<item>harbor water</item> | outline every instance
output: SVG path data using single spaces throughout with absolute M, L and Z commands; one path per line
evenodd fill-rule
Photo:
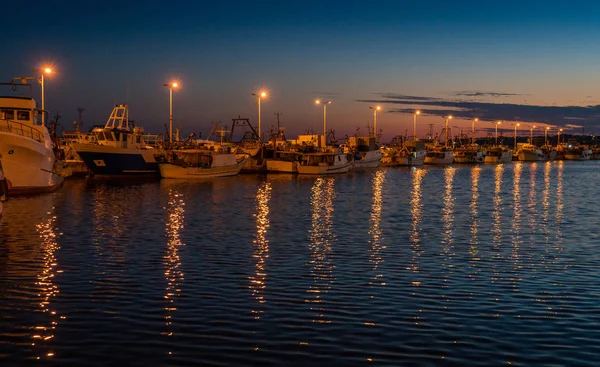
M 37 360 L 60 366 L 148 365 L 261 366 L 457 366 L 596 366 L 600 352 L 600 202 L 600 162 L 557 162 L 539 163 L 516 162 L 502 165 L 372 169 L 325 177 L 285 175 L 243 175 L 203 182 L 168 180 L 145 182 L 118 182 L 70 179 L 56 193 L 7 200 L 0 224 L 0 365 L 31 365 Z

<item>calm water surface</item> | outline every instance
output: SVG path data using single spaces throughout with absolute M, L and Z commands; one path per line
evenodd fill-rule
M 414 169 L 378 169 L 330 177 L 264 176 L 246 175 L 200 183 L 172 180 L 141 183 L 118 183 L 71 180 L 56 194 L 8 200 L 0 226 L 0 364 L 27 364 L 39 359 L 53 365 L 345 365 L 442 365 L 532 365 L 595 366 L 600 358 L 600 215 L 599 162 L 554 162 Z

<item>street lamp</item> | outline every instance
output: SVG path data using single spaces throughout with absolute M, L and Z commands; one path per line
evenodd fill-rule
M 545 130 L 545 136 L 544 145 L 547 145 L 547 133 L 550 128 L 550 127 L 547 126 Z
M 414 113 L 413 130 L 413 138 L 416 142 L 417 139 L 416 132 L 417 116 L 421 114 L 421 112 L 420 110 L 416 110 Z
M 520 123 L 518 123 L 513 126 L 515 126 L 514 133 L 514 149 L 516 152 L 517 148 L 517 127 L 520 126 Z
M 445 120 L 445 145 L 447 148 L 448 144 L 449 137 L 448 124 L 448 120 L 452 119 L 452 117 L 450 114 Z
M 41 79 L 40 77 L 39 82 L 41 85 L 41 99 L 42 119 L 42 125 L 46 124 L 45 123 L 45 80 L 44 75 L 46 74 L 50 74 L 54 71 L 49 67 L 45 67 L 41 69 L 34 69 L 33 72 L 40 73 L 41 73 Z
M 178 88 L 179 86 L 178 82 L 172 82 L 168 84 L 164 84 L 162 85 L 169 88 L 169 142 L 172 143 L 173 131 L 173 93 L 172 93 L 174 88 Z
M 326 126 L 326 109 L 327 105 L 333 103 L 330 101 L 326 101 L 316 100 L 316 104 L 322 104 L 323 106 L 323 134 L 325 138 L 325 145 L 327 145 L 327 140 L 326 142 L 327 137 Z
M 374 131 L 375 139 L 377 139 L 377 111 L 378 111 L 382 108 L 379 106 L 371 106 L 368 108 L 373 109 L 374 115 Z
M 251 95 L 256 96 L 257 96 L 258 110 L 258 116 L 257 133 L 260 140 L 262 140 L 261 131 L 261 98 L 265 98 L 267 96 L 266 92 L 263 91 L 259 93 L 254 93 Z
M 557 146 L 560 146 L 560 135 L 563 131 L 562 127 L 560 130 L 559 128 L 558 135 L 558 139 Z
M 475 126 L 475 122 L 479 121 L 478 118 L 475 118 L 472 122 L 472 144 L 474 144 L 474 140 Z
M 501 121 L 497 121 L 496 126 L 496 134 L 495 139 L 496 143 L 495 141 L 496 147 L 498 144 L 498 125 L 502 124 L 501 123 Z
M 530 130 L 530 144 L 533 144 L 532 135 L 533 137 L 532 133 L 533 129 L 537 128 L 536 127 L 534 124 Z

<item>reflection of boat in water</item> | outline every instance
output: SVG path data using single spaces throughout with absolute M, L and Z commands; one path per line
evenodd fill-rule
M 7 86 L 18 92 L 24 89 L 29 89 L 29 97 L 13 94 L 6 96 L 0 97 L 0 153 L 3 157 L 3 167 L 6 178 L 10 183 L 10 190 L 12 194 L 30 194 L 53 191 L 63 184 L 64 176 L 68 172 L 62 170 L 62 163 L 56 160 L 53 143 L 47 127 L 38 123 L 37 116 L 40 111 L 36 107 L 36 103 L 32 96 L 32 86 L 28 84 L 0 83 L 0 85 Z
M 339 149 L 335 147 L 324 147 L 321 151 L 313 153 L 306 153 L 302 155 L 301 160 L 298 166 L 298 174 L 326 174 L 345 173 L 353 168 L 353 156 L 350 154 L 344 153 Z
M 173 151 L 174 158 L 168 163 L 160 163 L 159 166 L 160 173 L 162 178 L 188 178 L 199 179 L 220 177 L 233 176 L 238 175 L 246 161 L 247 157 L 238 159 L 234 153 L 221 152 L 202 149 L 187 149 L 179 151 Z
M 504 163 L 508 163 L 512 162 L 513 156 L 512 151 L 505 147 L 501 146 L 496 146 L 487 150 L 484 162 L 486 163 L 499 164 Z
M 93 174 L 99 176 L 113 176 L 117 177 L 136 176 L 145 176 L 158 177 L 159 173 L 157 159 L 161 155 L 159 150 L 149 146 L 146 142 L 147 137 L 143 135 L 143 129 L 137 127 L 130 129 L 127 105 L 116 105 L 113 110 L 104 128 L 96 128 L 92 131 L 97 137 L 97 143 L 90 143 L 86 144 L 78 143 L 73 144 L 73 147 Z

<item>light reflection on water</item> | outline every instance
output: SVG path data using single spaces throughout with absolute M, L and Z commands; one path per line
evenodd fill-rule
M 381 252 L 387 247 L 381 243 L 382 230 L 380 226 L 383 201 L 382 194 L 382 190 L 385 179 L 386 171 L 377 171 L 373 176 L 373 195 L 371 211 L 369 220 L 370 226 L 369 233 L 371 237 L 369 241 L 370 245 L 370 253 L 369 260 L 373 266 L 374 278 L 368 283 L 372 286 L 376 285 L 381 286 L 385 286 L 384 274 L 377 268 L 384 262 Z
M 168 217 L 165 230 L 167 239 L 167 246 L 166 251 L 163 257 L 164 267 L 164 274 L 166 282 L 165 295 L 164 297 L 166 304 L 163 309 L 166 312 L 164 316 L 166 329 L 162 334 L 168 336 L 172 336 L 173 334 L 171 327 L 174 315 L 177 310 L 176 300 L 181 294 L 181 284 L 184 279 L 184 274 L 181 268 L 180 248 L 184 245 L 180 238 L 180 233 L 184 227 L 185 201 L 184 195 L 173 189 L 169 189 L 167 206 L 165 208 Z M 168 354 L 170 355 L 174 352 L 169 349 Z
M 252 291 L 252 296 L 258 304 L 252 310 L 255 319 L 259 319 L 264 311 L 264 305 L 267 301 L 265 296 L 267 272 L 266 269 L 266 261 L 269 256 L 269 243 L 266 234 L 270 224 L 269 219 L 269 204 L 272 188 L 270 183 L 264 182 L 258 189 L 256 195 L 256 234 L 254 242 L 253 240 L 254 250 L 252 256 L 255 261 L 255 274 L 248 277 L 250 282 L 249 287 Z
M 594 365 L 600 349 L 599 315 L 594 311 L 600 289 L 596 280 L 600 254 L 594 229 L 598 222 L 600 186 L 593 184 L 599 162 L 562 162 L 540 163 L 516 162 L 503 165 L 460 166 L 448 168 L 384 169 L 331 177 L 306 178 L 248 175 L 209 183 L 153 184 L 146 186 L 65 184 L 66 202 L 35 209 L 46 196 L 8 201 L 0 228 L 0 332 L 2 365 L 25 365 L 27 357 L 51 357 L 56 365 L 120 365 L 134 357 L 139 364 L 152 365 L 168 352 L 170 365 L 285 365 L 294 360 L 307 365 L 361 365 L 368 361 L 387 366 L 410 365 L 531 365 Z
M 306 302 L 310 304 L 310 309 L 314 311 L 313 322 L 324 323 L 330 323 L 331 321 L 325 314 L 326 309 L 324 296 L 328 293 L 331 288 L 334 277 L 333 272 L 335 267 L 332 260 L 332 246 L 335 241 L 335 237 L 332 231 L 333 221 L 332 221 L 334 209 L 333 202 L 335 195 L 335 180 L 332 176 L 325 178 L 317 178 L 314 183 L 310 200 L 312 209 L 312 228 L 310 229 L 309 246 L 311 254 L 309 262 L 312 282 L 307 292 L 309 297 Z
M 59 235 L 55 229 L 56 216 L 53 207 L 51 211 L 47 213 L 49 217 L 37 225 L 36 228 L 39 234 L 42 253 L 41 271 L 37 276 L 37 284 L 40 294 L 39 309 L 47 315 L 44 322 L 33 327 L 33 346 L 46 344 L 49 349 L 45 350 L 43 356 L 37 356 L 37 360 L 45 357 L 52 358 L 55 354 L 52 348 L 50 342 L 55 336 L 57 326 L 59 319 L 64 319 L 64 316 L 59 316 L 56 309 L 52 306 L 52 301 L 59 293 L 59 286 L 55 281 L 55 277 L 62 272 L 58 267 L 58 261 L 55 253 L 60 249 L 57 239 Z

